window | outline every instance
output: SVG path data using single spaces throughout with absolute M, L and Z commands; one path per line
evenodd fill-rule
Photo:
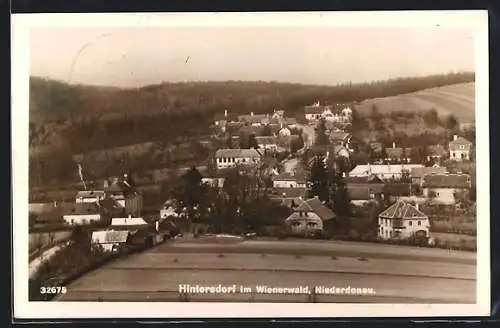
M 420 219 L 417 223 L 418 226 L 421 226 L 421 222 Z
M 411 221 L 409 221 L 409 226 L 412 226 L 413 222 Z
M 317 225 L 317 223 L 315 222 L 308 222 L 307 225 L 309 227 L 313 227 Z

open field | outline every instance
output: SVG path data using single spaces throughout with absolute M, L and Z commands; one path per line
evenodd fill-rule
M 460 122 L 466 123 L 474 121 L 475 113 L 475 83 L 464 83 L 453 85 L 428 89 L 412 93 L 389 97 L 372 99 L 366 100 L 362 102 L 357 107 L 360 113 L 367 114 L 371 113 L 372 106 L 376 105 L 380 113 L 385 113 L 393 111 L 404 111 L 415 112 L 428 110 L 434 108 L 441 115 L 454 114 Z
M 374 303 L 389 302 L 412 303 L 420 302 L 435 303 L 475 303 L 475 254 L 442 250 L 386 245 L 373 245 L 345 242 L 307 241 L 291 240 L 282 242 L 270 241 L 249 241 L 213 244 L 188 241 L 163 244 L 149 251 L 118 260 L 86 275 L 68 286 L 68 293 L 56 298 L 57 301 L 180 301 L 179 284 L 214 286 L 220 284 L 224 286 L 241 285 L 252 288 L 252 292 L 220 295 L 206 294 L 189 294 L 190 301 L 245 301 L 278 302 L 311 302 L 310 295 L 266 295 L 255 293 L 255 285 L 266 285 L 271 287 L 322 286 L 373 288 L 377 295 L 362 296 L 346 295 L 318 295 L 315 302 L 370 302 Z

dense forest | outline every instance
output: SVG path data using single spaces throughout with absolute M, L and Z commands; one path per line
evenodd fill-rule
M 244 82 L 238 81 L 212 82 L 165 83 L 132 89 L 125 89 L 77 85 L 34 77 L 30 78 L 30 177 L 36 176 L 38 181 L 68 181 L 76 178 L 73 155 L 153 141 L 163 144 L 177 144 L 211 134 L 210 126 L 214 114 L 229 110 L 232 114 L 255 113 L 266 113 L 278 108 L 286 111 L 288 116 L 303 116 L 303 106 L 319 100 L 324 103 L 334 103 L 343 102 L 354 103 L 367 99 L 397 95 L 434 87 L 474 81 L 474 73 L 465 72 L 423 77 L 402 78 L 359 84 L 347 83 L 335 86 L 302 85 L 272 82 Z

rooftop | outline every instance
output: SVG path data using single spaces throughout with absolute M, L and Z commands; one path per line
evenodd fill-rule
M 394 158 L 399 159 L 405 157 L 409 157 L 411 153 L 411 148 L 407 147 L 406 148 L 400 147 L 395 147 L 393 148 L 386 148 L 386 153 L 388 158 Z
M 411 171 L 411 176 L 414 178 L 422 178 L 427 175 L 432 174 L 443 174 L 447 172 L 447 171 L 446 167 L 423 167 L 419 168 L 413 168 Z
M 369 164 L 367 165 L 358 165 L 352 170 L 349 173 L 350 176 L 361 176 L 365 175 L 366 176 L 372 174 L 378 175 L 383 174 L 401 174 L 405 170 L 411 171 L 411 169 L 425 167 L 421 164 L 395 164 L 387 165 L 383 164 L 379 165 Z
M 253 149 L 220 149 L 216 151 L 215 156 L 216 157 L 246 157 L 244 158 L 253 157 L 260 157 L 262 156 L 257 150 Z
M 383 218 L 394 219 L 426 219 L 428 218 L 424 213 L 420 211 L 414 206 L 401 200 L 399 200 L 381 213 L 380 212 L 379 217 Z
M 317 198 L 312 198 L 307 200 L 303 200 L 302 202 L 298 207 L 293 210 L 296 212 L 313 212 L 319 216 L 323 221 L 334 219 L 336 217 L 335 213 L 326 206 Z
M 469 188 L 471 184 L 470 181 L 470 176 L 465 174 L 432 174 L 424 177 L 423 186 L 430 188 Z

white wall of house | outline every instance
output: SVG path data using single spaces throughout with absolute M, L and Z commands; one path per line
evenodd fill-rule
M 83 215 L 64 215 L 63 218 L 65 224 L 70 225 L 85 225 L 90 224 L 94 222 L 98 222 L 102 219 L 100 214 L 85 214 Z
M 465 149 L 451 150 L 450 151 L 450 159 L 453 160 L 458 161 L 469 160 L 470 158 L 470 151 L 471 150 L 463 148 Z
M 229 168 L 234 167 L 239 164 L 246 164 L 257 163 L 260 161 L 260 157 L 217 157 L 216 160 L 217 168 L 221 169 L 222 168 Z
M 291 180 L 274 180 L 273 183 L 273 187 L 276 188 L 297 188 L 302 187 L 304 186 L 303 182 L 302 184 L 297 183 L 297 181 Z
M 424 231 L 426 236 L 429 237 L 429 232 L 430 224 L 428 219 L 402 219 L 402 224 L 401 228 L 394 227 L 394 223 L 395 219 L 380 218 L 379 216 L 378 222 L 379 224 L 378 237 L 382 239 L 404 239 L 409 238 L 415 235 L 419 231 Z

